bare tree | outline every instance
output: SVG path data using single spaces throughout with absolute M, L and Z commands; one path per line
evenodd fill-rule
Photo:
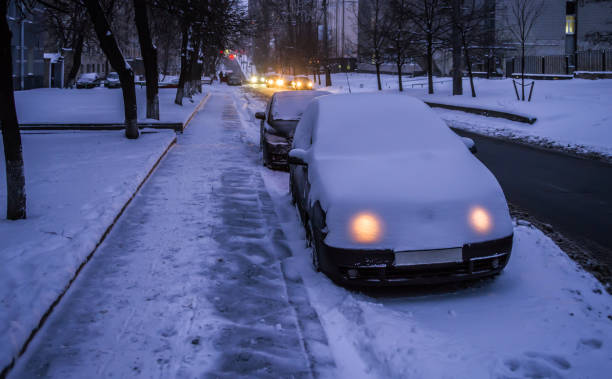
M 126 62 L 114 36 L 112 33 L 104 11 L 99 0 L 83 0 L 90 16 L 102 50 L 105 54 L 114 70 L 118 73 L 120 80 L 123 93 L 125 122 L 126 126 L 126 137 L 132 139 L 138 138 L 139 132 L 137 122 L 137 107 L 135 87 L 134 74 L 131 68 Z
M 358 19 L 360 32 L 364 36 L 364 40 L 359 47 L 361 56 L 367 57 L 375 66 L 376 70 L 378 90 L 382 90 L 380 74 L 380 65 L 384 63 L 385 53 L 388 47 L 388 39 L 392 26 L 398 29 L 399 25 L 394 25 L 389 18 L 388 6 L 386 0 L 367 0 L 363 5 L 361 9 L 362 13 Z M 400 34 L 396 33 L 393 35 L 398 38 L 402 38 Z
M 460 22 L 461 22 L 462 4 L 463 0 L 451 0 L 452 11 L 451 14 L 452 25 L 451 34 L 452 56 L 453 95 L 463 95 L 461 63 L 461 52 L 462 48 L 460 30 L 461 27 Z
M 71 60 L 70 70 L 63 83 L 66 87 L 70 86 L 75 82 L 77 74 L 81 66 L 81 60 L 84 47 L 89 41 L 91 33 L 91 25 L 88 19 L 86 8 L 79 1 L 69 0 L 38 0 L 39 3 L 45 7 L 45 19 L 48 32 L 50 37 L 56 41 L 58 51 L 64 50 L 70 52 Z
M 389 23 L 389 27 L 387 32 L 388 48 L 388 56 L 395 61 L 397 69 L 398 83 L 399 91 L 403 91 L 402 72 L 402 67 L 409 59 L 414 52 L 414 34 L 405 27 L 409 24 L 407 8 L 409 4 L 409 0 L 391 0 L 387 8 L 386 17 Z M 379 90 L 380 88 L 380 79 L 379 81 Z
M 416 28 L 415 31 L 419 36 L 425 45 L 427 65 L 428 83 L 428 94 L 434 94 L 433 81 L 433 70 L 434 66 L 433 55 L 437 45 L 441 43 L 441 38 L 445 35 L 448 30 L 449 25 L 448 14 L 448 9 L 445 5 L 443 0 L 412 0 L 408 10 L 410 19 Z
M 7 20 L 9 0 L 0 0 L 0 120 L 2 132 L 4 149 L 7 190 L 7 219 L 11 220 L 26 219 L 26 199 L 24 165 L 22 150 L 22 145 L 14 99 L 12 56 L 11 42 L 12 36 Z M 21 11 L 21 17 L 25 17 L 25 12 L 32 9 L 32 2 L 24 1 L 19 1 L 15 4 Z
M 149 25 L 148 8 L 147 0 L 133 0 L 135 15 L 135 21 L 138 33 L 141 52 L 143 59 L 145 71 L 146 86 L 147 106 L 146 112 L 148 118 L 160 120 L 159 109 L 158 84 L 159 79 L 157 49 L 153 44 Z
M 509 30 L 513 37 L 520 44 L 521 58 L 521 86 L 522 91 L 521 100 L 525 102 L 525 55 L 526 45 L 536 21 L 542 12 L 544 4 L 542 0 L 512 0 L 509 5 L 508 22 Z
M 330 66 L 329 57 L 329 46 L 328 23 L 328 4 L 327 0 L 322 0 L 322 4 L 323 20 L 324 24 L 323 27 L 323 52 L 324 58 L 325 80 L 325 86 L 327 87 L 332 85 L 330 69 L 329 64 Z M 382 1 L 380 0 L 374 0 L 377 1 Z

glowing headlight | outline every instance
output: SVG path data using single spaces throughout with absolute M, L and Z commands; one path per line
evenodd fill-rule
M 264 77 L 260 77 L 259 80 L 261 83 L 265 83 L 266 81 Z
M 256 77 L 251 77 L 250 81 L 252 84 L 256 84 L 258 80 L 258 78 Z
M 313 84 L 312 82 L 308 82 L 307 85 L 308 87 L 312 88 Z
M 302 87 L 302 82 L 297 82 L 297 87 Z
M 368 212 L 362 212 L 355 215 L 350 222 L 350 231 L 351 237 L 355 242 L 367 244 L 376 242 L 381 239 L 383 231 L 382 223 L 376 214 Z
M 280 79 L 276 80 L 276 85 L 278 86 L 282 86 L 284 85 L 284 81 L 283 79 Z
M 492 228 L 493 224 L 491 216 L 487 210 L 479 206 L 475 206 L 470 210 L 469 215 L 469 222 L 472 228 L 477 232 L 481 234 L 485 234 L 489 232 Z

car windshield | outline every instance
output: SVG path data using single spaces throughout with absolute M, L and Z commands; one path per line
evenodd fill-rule
M 119 77 L 117 73 L 112 72 L 110 73 L 109 74 L 107 78 L 110 79 L 119 79 Z
M 84 73 L 86 74 L 82 74 L 79 78 L 80 81 L 92 81 L 96 79 L 97 78 L 97 74 L 95 73 Z
M 296 121 L 300 120 L 302 114 L 311 100 L 316 97 L 327 94 L 327 92 L 319 91 L 313 91 L 309 92 L 305 91 L 297 91 L 293 92 L 287 92 L 277 93 L 274 97 L 272 102 L 271 113 L 273 120 Z

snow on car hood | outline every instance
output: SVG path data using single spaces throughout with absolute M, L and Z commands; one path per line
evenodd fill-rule
M 327 234 L 325 242 L 331 246 L 352 248 L 408 250 L 461 247 L 465 244 L 505 237 L 512 234 L 512 226 L 504 194 L 496 179 L 482 163 L 470 153 L 459 136 L 452 132 L 436 114 L 421 101 L 407 96 L 394 95 L 362 94 L 324 96 L 313 100 L 299 124 L 296 133 L 298 144 L 304 142 L 297 136 L 312 122 L 313 142 L 307 153 L 311 203 L 319 201 L 326 214 Z M 378 238 L 360 243 L 352 232 L 354 216 L 362 213 L 369 215 L 363 221 L 371 226 L 373 217 L 379 220 Z
M 323 158 L 314 160 L 309 169 L 310 182 L 315 183 L 311 189 L 311 199 L 318 199 L 326 213 L 326 221 L 328 232 L 325 242 L 330 246 L 350 248 L 391 249 L 395 251 L 459 247 L 465 244 L 505 237 L 512 234 L 512 226 L 505 197 L 495 177 L 474 157 L 467 150 L 463 152 L 433 151 L 399 155 L 392 157 L 371 157 L 360 159 Z M 381 223 L 381 239 L 374 243 L 364 244 L 356 243 L 351 236 L 351 220 L 357 215 L 365 212 L 377 216 Z M 487 233 L 479 233 L 470 223 L 471 211 L 481 208 L 489 213 L 492 225 Z

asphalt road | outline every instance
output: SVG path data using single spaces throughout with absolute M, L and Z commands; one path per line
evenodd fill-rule
M 602 263 L 612 268 L 612 165 L 596 161 L 578 158 L 565 154 L 484 136 L 464 131 L 456 130 L 458 134 L 475 139 L 478 151 L 477 156 L 493 173 L 500 183 L 509 202 L 528 212 L 539 221 L 549 224 L 557 231 L 587 250 Z M 269 98 L 278 89 L 270 89 L 263 87 L 252 89 Z
M 564 154 L 531 147 L 462 131 L 456 131 L 461 135 L 474 139 L 478 150 L 477 157 L 494 173 L 501 185 L 509 202 L 527 211 L 539 221 L 547 223 L 573 241 L 582 245 L 604 264 L 612 268 L 612 165 L 590 160 L 577 158 Z

